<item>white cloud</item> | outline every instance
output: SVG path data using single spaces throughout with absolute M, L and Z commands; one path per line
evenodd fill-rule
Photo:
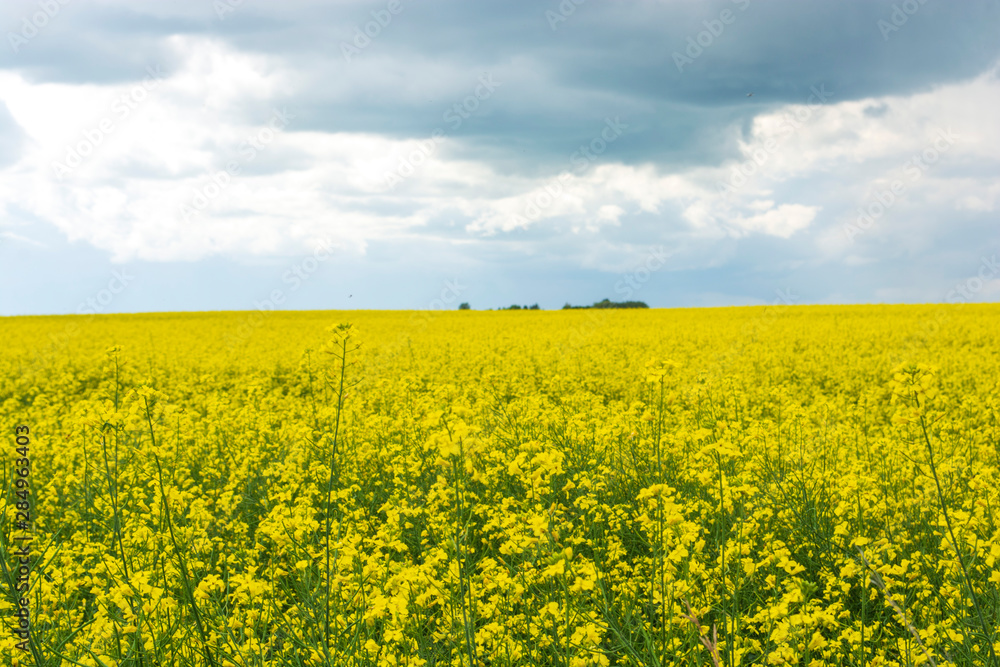
M 748 231 L 754 231 L 784 238 L 788 238 L 797 231 L 806 228 L 813 220 L 820 207 L 794 204 L 786 204 L 750 217 L 738 217 L 732 221 L 735 226 Z

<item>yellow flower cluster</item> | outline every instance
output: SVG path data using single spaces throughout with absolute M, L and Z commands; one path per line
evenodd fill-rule
M 0 413 L 7 437 L 4 468 L 10 476 L 17 423 L 31 428 L 32 640 L 47 665 L 477 665 L 851 665 L 994 664 L 1000 647 L 1000 306 L 818 307 L 613 311 L 596 320 L 586 311 L 383 313 L 337 313 L 332 312 L 152 314 L 83 318 L 33 317 L 0 319 Z M 15 569 L 16 498 L 9 478 L 0 529 L 6 572 Z M 0 638 L 0 654 L 35 665 L 6 631 Z M 8 578 L 1 581 L 0 612 L 12 619 L 16 600 Z

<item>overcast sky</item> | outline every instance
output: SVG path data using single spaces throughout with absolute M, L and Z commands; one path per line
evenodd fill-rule
M 453 308 L 467 300 L 476 310 L 536 302 L 546 309 L 607 299 L 640 299 L 655 307 L 791 303 L 1000 301 L 1000 2 L 971 0 L 841 1 L 481 1 L 133 0 L 3 0 L 0 17 L 0 314 L 254 309 Z

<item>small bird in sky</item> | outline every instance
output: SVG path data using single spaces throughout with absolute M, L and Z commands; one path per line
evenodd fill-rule
M 746 94 L 747 97 L 752 97 L 754 93 L 752 92 Z

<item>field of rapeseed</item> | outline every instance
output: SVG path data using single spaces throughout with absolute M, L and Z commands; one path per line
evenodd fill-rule
M 31 612 L 32 652 L 19 651 L 13 630 L 0 633 L 2 664 L 163 666 L 378 665 L 995 665 L 1000 646 L 1000 305 L 747 308 L 698 310 L 408 313 L 218 313 L 0 319 L 0 407 L 6 508 L 0 526 L 0 613 L 9 629 L 24 595 Z M 31 590 L 17 593 L 17 504 L 15 431 L 19 424 L 31 428 Z

